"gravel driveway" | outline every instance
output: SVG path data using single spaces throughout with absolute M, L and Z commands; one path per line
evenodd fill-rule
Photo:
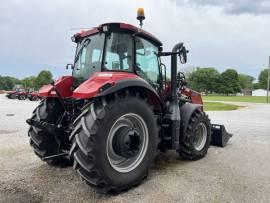
M 204 159 L 194 162 L 180 160 L 174 151 L 159 155 L 148 177 L 141 185 L 117 196 L 110 196 L 100 195 L 80 181 L 75 171 L 71 168 L 56 168 L 50 167 L 35 156 L 30 147 L 27 135 L 28 125 L 24 122 L 31 114 L 38 102 L 10 100 L 1 95 L 0 96 L 0 202 L 125 202 L 270 202 L 270 105 L 241 103 L 246 107 L 236 111 L 224 112 L 208 112 L 213 123 L 220 123 L 225 124 L 227 129 L 235 135 L 226 148 L 211 147 Z

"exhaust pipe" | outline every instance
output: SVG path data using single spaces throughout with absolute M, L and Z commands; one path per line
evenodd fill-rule
M 183 43 L 179 43 L 175 45 L 172 50 L 171 61 L 171 99 L 172 99 L 170 107 L 170 111 L 171 115 L 170 114 L 170 119 L 172 123 L 171 127 L 172 133 L 172 147 L 173 149 L 177 149 L 179 146 L 180 128 L 181 122 L 180 107 L 179 109 L 177 90 L 177 51 L 181 49 L 183 47 Z

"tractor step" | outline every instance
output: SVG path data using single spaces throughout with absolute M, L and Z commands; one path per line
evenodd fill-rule
M 232 136 L 232 134 L 227 132 L 224 125 L 214 124 L 212 124 L 211 127 L 212 134 L 211 139 L 212 137 L 211 141 L 211 145 L 213 145 L 221 147 L 225 147 L 228 141 Z

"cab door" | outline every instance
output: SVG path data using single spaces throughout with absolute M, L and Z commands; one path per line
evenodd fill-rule
M 135 69 L 136 73 L 141 77 L 151 84 L 157 91 L 158 92 L 160 92 L 161 82 L 161 76 L 159 63 L 158 56 L 158 47 L 156 46 L 152 43 L 143 38 L 137 37 L 136 36 L 135 41 L 136 58 Z

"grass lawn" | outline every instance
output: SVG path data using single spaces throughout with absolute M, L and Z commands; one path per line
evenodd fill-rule
M 239 108 L 240 108 L 240 106 L 229 104 L 222 103 L 216 102 L 204 102 L 204 110 L 207 111 L 226 111 L 235 110 Z
M 261 103 L 266 103 L 266 97 L 260 96 L 215 96 L 209 95 L 211 96 L 203 96 L 203 98 L 204 102 L 206 100 L 223 101 L 231 101 L 244 102 Z M 270 102 L 270 97 L 269 100 Z

